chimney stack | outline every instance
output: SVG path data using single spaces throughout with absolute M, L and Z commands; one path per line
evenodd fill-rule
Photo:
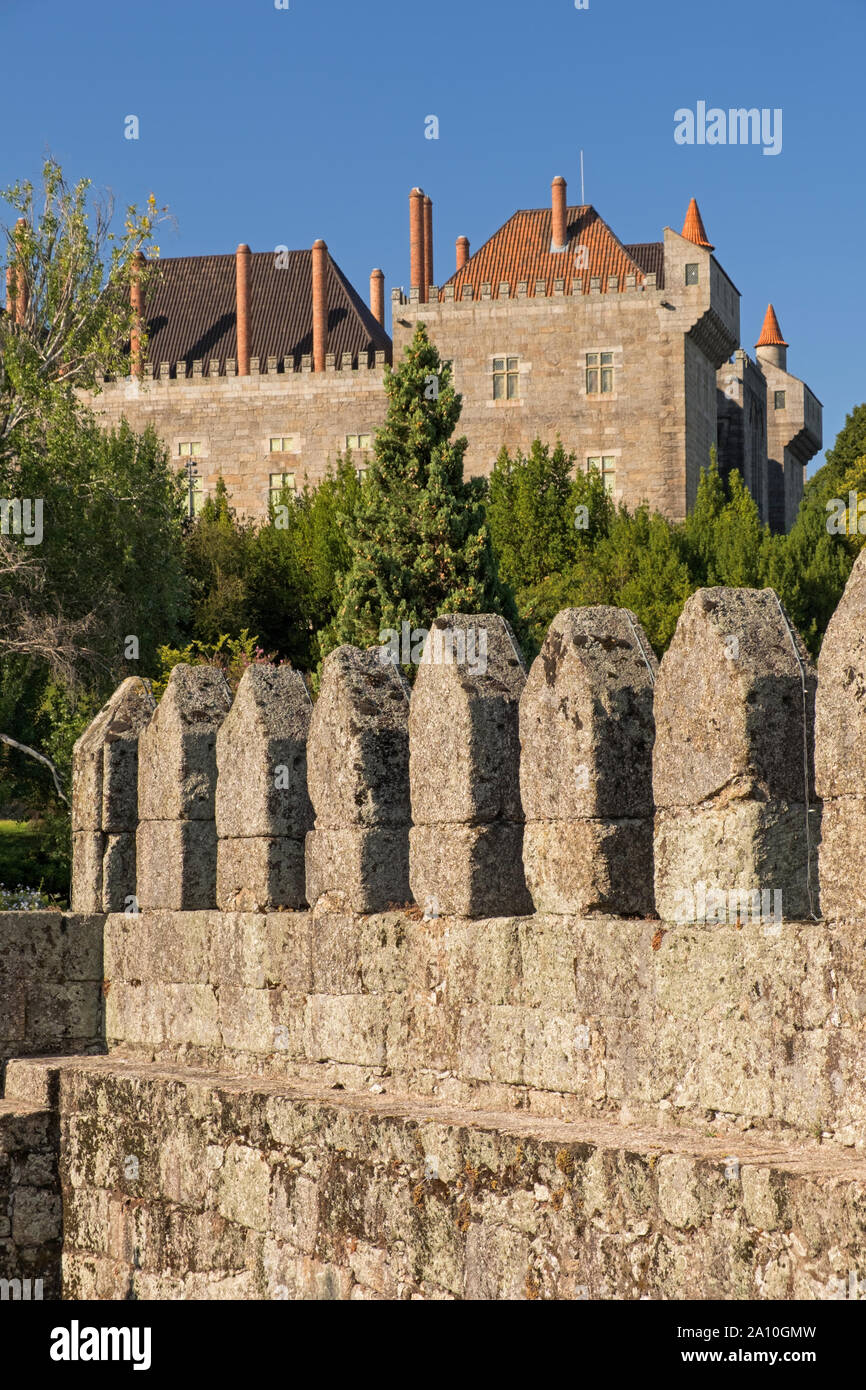
M 236 319 L 237 341 L 237 368 L 238 376 L 250 376 L 250 299 L 251 253 L 248 244 L 239 244 L 236 254 Z
M 383 271 L 377 268 L 371 272 L 370 281 L 370 305 L 373 316 L 384 327 L 384 316 L 385 312 L 384 301 L 384 285 L 385 279 Z
M 421 302 L 426 301 L 423 286 L 425 271 L 424 225 L 425 223 L 424 196 L 422 189 L 416 187 L 410 193 L 410 287 L 418 289 Z
M 434 283 L 433 254 L 433 210 L 432 199 L 425 195 L 424 203 L 424 302 L 427 302 L 429 287 Z
M 130 299 L 133 315 L 130 340 L 131 371 L 133 376 L 141 378 L 143 371 L 143 359 L 141 349 L 141 339 L 143 320 L 143 295 L 140 279 L 141 271 L 146 262 L 142 251 L 137 251 L 133 258 L 134 266 L 130 288 Z
M 327 286 L 328 268 L 328 253 L 326 243 L 320 239 L 314 243 L 312 251 L 313 349 L 313 372 L 325 372 L 328 338 L 328 290 Z
M 470 257 L 470 244 L 467 236 L 459 236 L 456 242 L 456 267 L 457 271 L 461 270 Z
M 560 252 L 566 250 L 567 240 L 567 187 L 565 179 L 561 176 L 557 176 L 552 183 L 552 237 L 551 252 Z

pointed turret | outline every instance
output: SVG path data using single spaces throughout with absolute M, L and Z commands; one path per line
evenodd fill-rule
M 709 242 L 696 200 L 692 197 L 687 211 L 681 234 L 684 238 L 711 251 L 715 249 L 713 244 Z
M 780 326 L 772 302 L 767 308 L 760 336 L 756 344 L 757 356 L 759 360 L 765 361 L 784 370 L 788 369 L 786 365 L 787 343 L 783 338 Z

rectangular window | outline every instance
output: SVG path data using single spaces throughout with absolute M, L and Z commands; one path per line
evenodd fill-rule
M 368 472 L 367 466 L 360 466 L 355 469 L 357 480 L 362 483 Z
M 609 393 L 613 391 L 613 356 L 612 352 L 601 352 L 601 389 L 602 393 Z
M 294 472 L 287 472 L 283 473 L 270 473 L 269 499 L 272 505 L 278 503 L 284 490 L 291 494 L 296 494 L 297 490 L 296 483 L 296 477 Z
M 269 441 L 269 448 L 270 452 L 296 452 L 296 440 L 295 436 L 281 436 L 279 437 L 271 437 Z
M 519 399 L 519 357 L 502 357 L 493 359 L 492 369 L 493 373 L 493 400 Z
M 786 405 L 786 394 L 784 390 L 774 392 L 774 409 L 784 409 Z
M 613 364 L 614 356 L 612 351 L 586 353 L 586 394 L 612 393 L 614 389 L 614 368 Z
M 685 265 L 685 283 L 687 286 L 699 284 L 699 263 L 689 263 Z
M 346 435 L 346 448 L 351 450 L 354 453 L 372 450 L 372 436 L 369 434 Z
M 191 493 L 188 494 L 191 504 L 188 511 L 189 517 L 196 517 L 202 512 L 205 500 L 203 481 L 201 477 L 196 476 L 191 479 L 192 484 Z
M 616 461 L 615 456 L 592 456 L 587 458 L 587 471 L 594 469 L 600 473 L 606 489 L 609 493 L 614 490 L 616 477 Z
M 200 441 L 186 441 L 178 443 L 178 456 L 182 457 L 197 456 L 201 454 L 202 445 Z

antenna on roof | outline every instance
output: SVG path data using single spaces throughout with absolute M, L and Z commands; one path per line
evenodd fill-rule
M 580 151 L 580 169 L 581 191 L 581 205 L 585 205 L 584 186 L 584 153 L 582 149 Z

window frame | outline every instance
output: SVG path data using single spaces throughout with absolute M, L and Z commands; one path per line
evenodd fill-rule
M 504 353 L 497 353 L 491 356 L 492 398 L 495 402 L 515 401 L 521 399 L 520 390 L 520 381 L 521 371 L 519 355 Z M 501 383 L 501 394 L 496 394 Z M 503 364 L 499 368 L 498 363 Z
M 296 470 L 291 470 L 278 473 L 269 473 L 269 482 L 268 497 L 269 507 L 277 505 L 284 491 L 289 492 L 296 500 L 298 495 Z M 282 479 L 281 485 L 275 487 L 273 481 L 276 477 Z M 290 487 L 285 480 L 289 478 L 293 481 Z
M 597 349 L 584 353 L 584 387 L 586 396 L 611 396 L 616 394 L 616 349 Z
M 586 469 L 587 475 L 594 465 L 601 478 L 608 494 L 612 495 L 616 487 L 617 464 L 619 456 L 615 454 L 603 455 L 586 456 Z

